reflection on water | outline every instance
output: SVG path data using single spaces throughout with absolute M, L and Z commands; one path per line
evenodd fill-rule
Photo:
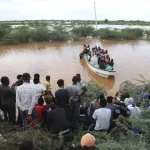
M 83 41 L 73 42 L 59 42 L 47 43 L 49 42 L 31 43 L 23 44 L 15 46 L 0 46 L 0 76 L 7 75 L 10 79 L 12 84 L 16 79 L 16 75 L 25 72 L 29 72 L 32 76 L 36 73 L 40 73 L 42 81 L 47 74 L 51 75 L 51 80 L 53 92 L 58 88 L 56 83 L 59 78 L 64 79 L 66 85 L 70 83 L 72 78 L 76 73 L 80 73 L 85 81 L 96 80 L 99 84 L 103 86 L 107 89 L 109 94 L 114 94 L 118 89 L 120 83 L 126 80 L 132 80 L 138 78 L 138 74 L 143 74 L 144 77 L 148 79 L 150 76 L 149 66 L 150 62 L 150 52 L 149 48 L 150 46 L 150 42 L 142 41 L 113 41 L 105 40 L 101 41 L 97 40 L 88 39 Z M 84 61 L 79 61 L 79 54 L 81 51 L 84 43 L 91 45 L 91 47 L 97 45 L 108 50 L 111 58 L 113 58 L 115 62 L 115 67 L 116 73 L 115 78 L 105 79 L 98 76 L 89 70 Z

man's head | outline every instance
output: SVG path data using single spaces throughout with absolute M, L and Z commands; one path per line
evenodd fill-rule
M 99 103 L 101 108 L 105 108 L 105 107 L 107 104 L 106 99 L 103 98 L 102 100 L 101 98 Z
M 40 98 L 38 100 L 38 105 L 43 106 L 44 102 L 44 100 L 41 95 Z
M 64 80 L 63 79 L 60 79 L 57 81 L 58 87 L 64 87 Z
M 3 85 L 8 86 L 10 82 L 8 77 L 7 76 L 3 76 L 1 79 L 2 86 Z
M 131 96 L 127 93 L 125 93 L 125 98 L 129 98 Z
M 16 76 L 18 77 L 17 78 L 18 80 L 22 78 L 22 75 L 20 74 Z
M 56 103 L 52 102 L 51 102 L 50 107 L 53 111 L 57 106 Z
M 79 81 L 81 80 L 81 76 L 79 73 L 75 75 L 77 76 Z
M 76 85 L 78 81 L 78 77 L 77 76 L 73 76 L 72 81 L 74 85 Z
M 38 78 L 34 78 L 33 80 L 34 84 L 38 84 L 40 81 L 40 79 Z
M 113 97 L 112 96 L 108 96 L 107 99 L 107 103 L 112 103 L 113 101 Z
M 105 97 L 103 93 L 99 93 L 101 94 L 96 98 L 99 99 L 104 99 Z
M 30 81 L 31 76 L 30 75 L 29 73 L 24 73 L 23 76 L 23 81 L 29 83 Z
M 89 133 L 88 133 L 84 135 L 83 135 L 81 139 L 81 143 L 80 141 L 81 147 L 87 146 L 85 147 L 93 147 L 95 143 L 95 137 Z
M 47 82 L 48 81 L 50 81 L 50 76 L 48 74 L 46 77 Z
M 37 72 L 35 75 L 34 73 L 34 78 L 40 78 L 40 76 Z

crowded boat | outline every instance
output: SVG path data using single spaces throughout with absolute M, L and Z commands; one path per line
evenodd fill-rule
M 109 53 L 108 55 L 108 50 L 101 49 L 101 48 L 96 46 L 91 49 L 93 50 L 91 50 L 89 45 L 86 46 L 84 43 L 83 49 L 79 56 L 80 56 L 80 59 L 84 58 L 88 65 L 91 70 L 97 74 L 103 77 L 108 78 L 110 76 L 114 76 L 114 75 L 116 71 L 114 69 L 114 60 L 110 58 Z
M 142 111 L 140 105 L 136 105 L 135 101 L 132 96 L 127 93 L 122 94 L 118 92 L 115 96 L 107 96 L 102 93 L 98 93 L 99 96 L 95 99 L 91 100 L 90 104 L 88 106 L 87 103 L 86 94 L 88 90 L 87 88 L 87 84 L 82 78 L 80 74 L 78 73 L 72 77 L 72 81 L 70 81 L 70 84 L 65 87 L 65 82 L 62 78 L 57 81 L 58 88 L 53 95 L 51 91 L 52 89 L 50 81 L 51 78 L 48 74 L 45 78 L 45 81 L 40 81 L 40 74 L 36 73 L 34 76 L 33 81 L 29 73 L 24 73 L 17 75 L 17 81 L 10 86 L 10 82 L 9 77 L 5 76 L 1 77 L 0 94 L 0 102 L 1 118 L 10 125 L 17 125 L 24 129 L 28 130 L 30 128 L 38 128 L 56 135 L 62 132 L 65 141 L 69 141 L 73 139 L 75 129 L 80 127 L 85 131 L 106 132 L 112 134 L 118 132 L 125 133 L 128 131 L 132 131 L 133 133 L 140 134 L 141 130 L 137 128 L 135 129 L 132 125 L 128 120 L 128 118 L 133 117 L 138 117 Z M 81 138 L 81 142 L 78 150 L 82 150 L 83 147 L 87 147 L 86 150 L 95 150 L 94 143 L 95 145 L 95 137 L 88 133 Z M 142 97 L 141 101 L 145 99 L 150 99 L 150 94 L 146 91 L 142 93 Z M 148 111 L 150 106 L 147 106 Z M 21 147 L 19 150 L 24 150 Z M 19 146 L 23 147 L 23 145 Z

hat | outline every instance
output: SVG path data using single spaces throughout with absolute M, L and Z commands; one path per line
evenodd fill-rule
M 81 142 L 80 143 L 82 147 L 85 146 L 89 147 L 93 147 L 95 143 L 95 137 L 89 133 L 84 135 L 83 135 L 81 139 Z
M 131 97 L 130 96 L 128 103 L 129 104 L 134 104 L 134 99 Z
M 30 75 L 29 73 L 24 73 L 23 76 L 23 80 L 26 80 L 32 77 Z

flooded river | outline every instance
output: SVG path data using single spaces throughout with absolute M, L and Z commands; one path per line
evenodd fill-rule
M 98 40 L 89 39 L 85 41 L 71 42 L 59 42 L 47 43 L 49 42 L 31 43 L 23 44 L 15 46 L 0 46 L 0 77 L 5 75 L 9 77 L 12 83 L 16 81 L 16 75 L 25 72 L 29 72 L 33 76 L 35 72 L 41 74 L 41 80 L 44 80 L 45 75 L 50 75 L 51 77 L 52 91 L 54 92 L 57 88 L 57 83 L 56 85 L 57 80 L 61 78 L 65 80 L 65 85 L 71 83 L 72 75 L 73 77 L 76 73 L 80 73 L 82 77 L 85 81 L 95 80 L 96 81 L 107 89 L 108 94 L 114 94 L 118 90 L 120 83 L 126 80 L 133 80 L 139 78 L 139 74 L 142 74 L 146 79 L 150 79 L 150 72 L 149 68 L 150 64 L 150 42 L 144 41 L 112 41 L 106 40 L 102 41 Z M 92 47 L 96 45 L 108 50 L 110 57 L 114 59 L 115 63 L 116 74 L 114 78 L 106 79 L 100 77 L 90 71 L 84 61 L 80 61 L 79 54 L 82 49 L 84 43 L 88 44 Z

